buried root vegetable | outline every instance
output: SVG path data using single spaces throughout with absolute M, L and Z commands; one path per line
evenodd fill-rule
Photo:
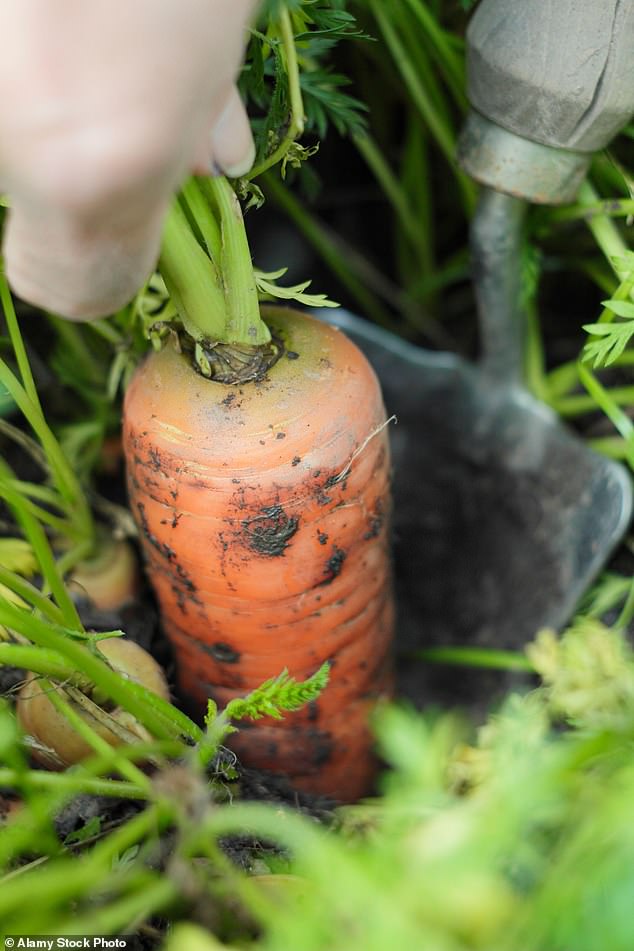
M 16 707 L 17 717 L 22 727 L 35 741 L 31 748 L 33 758 L 50 769 L 61 769 L 79 762 L 92 754 L 94 750 L 55 705 L 50 695 L 54 690 L 60 697 L 66 692 L 61 687 L 53 685 L 32 673 L 28 673 L 24 685 L 19 693 Z M 145 687 L 165 700 L 169 699 L 169 689 L 162 669 L 147 651 L 134 642 L 122 637 L 103 639 L 98 644 L 98 650 L 115 670 Z M 98 736 L 112 746 L 146 737 L 145 731 L 131 714 L 119 707 L 106 709 L 73 689 L 63 698 Z
M 386 419 L 378 382 L 363 354 L 339 331 L 299 312 L 270 307 L 265 316 L 271 331 L 297 359 L 278 361 L 260 381 L 231 385 L 203 378 L 171 342 L 141 364 L 127 392 L 124 411 L 124 440 L 131 505 L 138 522 L 148 571 L 160 604 L 164 627 L 177 653 L 181 693 L 202 710 L 210 696 L 221 706 L 287 668 L 292 676 L 303 680 L 327 660 L 331 665 L 331 682 L 316 702 L 280 721 L 268 718 L 243 727 L 229 742 L 245 764 L 287 775 L 295 787 L 350 802 L 370 790 L 375 767 L 368 718 L 380 697 L 390 695 L 392 683 L 390 648 L 394 629 L 389 550 L 389 454 Z

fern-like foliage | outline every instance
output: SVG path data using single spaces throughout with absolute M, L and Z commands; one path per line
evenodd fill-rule
M 594 367 L 604 367 L 614 363 L 624 352 L 634 334 L 634 304 L 631 299 L 634 288 L 634 252 L 627 250 L 624 254 L 610 257 L 610 262 L 615 272 L 619 277 L 620 283 L 612 298 L 602 302 L 603 310 L 597 322 L 583 327 L 592 337 L 583 348 L 583 362 L 592 362 Z
M 634 335 L 634 303 L 623 300 L 608 300 L 603 302 L 603 306 L 609 311 L 618 317 L 624 318 L 625 322 L 604 322 L 584 325 L 583 329 L 598 339 L 589 341 L 584 348 L 583 355 L 584 361 L 593 362 L 594 367 L 608 366 L 614 363 L 623 352 Z
M 304 681 L 296 681 L 285 669 L 276 677 L 266 681 L 246 697 L 231 700 L 225 709 L 224 716 L 229 720 L 234 721 L 246 719 L 256 720 L 262 717 L 267 716 L 277 719 L 283 719 L 284 713 L 298 710 L 318 697 L 327 685 L 329 677 L 329 665 L 326 661 L 313 675 Z
M 245 63 L 239 80 L 240 90 L 248 105 L 257 148 L 257 161 L 274 151 L 285 132 L 289 119 L 288 83 L 285 63 L 275 25 L 282 9 L 290 13 L 300 71 L 300 81 L 305 110 L 305 131 L 325 138 L 328 126 L 333 126 L 343 135 L 362 131 L 365 126 L 365 105 L 342 88 L 350 83 L 347 78 L 333 70 L 330 60 L 331 50 L 342 40 L 372 39 L 357 27 L 354 15 L 347 11 L 345 0 L 270 0 L 260 7 L 257 29 L 252 30 Z
M 331 300 L 324 293 L 312 294 L 305 293 L 311 282 L 310 280 L 288 287 L 281 287 L 275 282 L 287 272 L 288 268 L 283 268 L 273 272 L 264 272 L 260 270 L 254 269 L 254 275 L 259 294 L 261 300 L 270 300 L 274 299 L 291 300 L 309 307 L 339 307 L 338 303 Z

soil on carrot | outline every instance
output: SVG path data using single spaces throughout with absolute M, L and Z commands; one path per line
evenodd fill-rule
M 242 522 L 242 534 L 247 546 L 256 553 L 272 557 L 283 555 L 292 537 L 296 533 L 299 521 L 297 517 L 288 516 L 281 505 L 276 505 L 263 507 L 259 514 Z

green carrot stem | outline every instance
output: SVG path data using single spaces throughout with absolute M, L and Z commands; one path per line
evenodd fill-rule
M 104 319 L 100 319 L 89 322 L 86 326 L 90 331 L 115 346 L 124 342 L 124 336 L 115 326 Z M 118 314 L 120 314 L 124 311 L 119 311 Z
M 21 496 L 25 511 L 27 511 L 42 523 L 50 527 L 55 532 L 62 536 L 74 541 L 80 537 L 75 527 L 70 520 L 65 519 L 58 516 L 32 502 L 23 492 Z M 1 478 L 0 480 L 2 484 L 7 490 L 11 489 L 20 495 L 21 491 L 15 480 Z
M 462 111 L 466 112 L 468 105 L 465 93 L 464 59 L 453 45 L 454 38 L 444 30 L 426 3 L 419 0 L 406 0 L 406 4 L 412 12 L 414 17 L 418 22 L 417 27 L 429 42 L 434 60 L 444 77 L 456 103 Z
M 29 498 L 37 500 L 47 505 L 59 508 L 61 501 L 59 495 L 55 490 L 48 486 L 16 479 L 10 479 L 12 486 L 18 491 Z
M 221 255 L 221 246 L 222 238 L 219 224 L 210 206 L 206 193 L 206 180 L 199 180 L 192 177 L 184 185 L 181 192 L 181 198 L 185 203 L 201 235 L 214 268 L 214 276 L 217 284 L 221 287 L 221 280 L 218 273 L 218 266 Z
M 98 654 L 97 648 L 93 650 L 69 634 L 68 630 L 50 622 L 46 622 L 5 601 L 0 600 L 0 623 L 23 634 L 36 644 L 56 651 L 77 670 L 81 671 L 101 692 L 129 712 L 157 738 L 167 739 L 183 734 L 197 741 L 202 737 L 202 731 L 187 717 L 166 701 L 136 682 L 122 678 Z
M 579 379 L 598 407 L 602 410 L 625 441 L 627 452 L 627 460 L 630 467 L 634 470 L 634 425 L 627 414 L 621 409 L 615 398 L 615 391 L 606 389 L 592 372 L 584 364 L 579 363 L 578 367 Z
M 634 214 L 634 199 L 612 198 L 589 203 L 575 204 L 558 208 L 548 209 L 548 222 L 555 223 L 581 220 L 586 221 L 598 216 L 603 217 L 628 217 Z M 586 192 L 586 197 L 590 200 L 590 193 Z
M 619 461 L 626 459 L 628 450 L 626 442 L 620 437 L 603 437 L 599 438 L 587 440 L 588 447 L 601 454 L 609 458 Z
M 212 197 L 216 209 L 204 209 L 204 192 L 196 190 L 195 183 L 188 183 L 183 194 L 195 223 L 217 260 L 212 261 L 198 243 L 185 211 L 176 200 L 172 205 L 165 224 L 159 268 L 188 334 L 196 341 L 209 341 L 246 346 L 257 346 L 270 341 L 270 333 L 260 317 L 258 298 L 250 252 L 239 202 L 226 179 L 217 178 L 207 182 L 204 191 Z
M 628 250 L 627 245 L 613 221 L 606 215 L 588 216 L 585 221 L 595 240 L 608 262 L 619 278 L 623 278 L 615 269 L 612 258 L 626 255 Z M 578 199 L 580 206 L 588 205 L 592 206 L 597 204 L 599 197 L 596 191 L 590 182 L 586 180 L 579 190 Z
M 46 422 L 39 406 L 31 400 L 26 390 L 20 383 L 4 361 L 0 359 L 0 382 L 6 387 L 38 438 L 44 450 L 53 480 L 63 500 L 68 503 L 74 523 L 82 535 L 94 544 L 96 532 L 90 509 L 80 483 L 64 455 L 58 442 Z
M 534 667 L 526 656 L 517 652 L 485 648 L 453 647 L 430 647 L 412 652 L 410 657 L 427 662 L 484 668 L 530 672 L 534 672 Z
M 249 346 L 261 345 L 270 342 L 270 332 L 260 317 L 259 303 L 250 251 L 241 209 L 237 197 L 226 179 L 219 177 L 208 181 L 208 187 L 216 203 L 220 219 L 222 241 L 220 269 L 223 278 L 227 320 L 223 342 Z
M 136 932 L 141 923 L 157 913 L 166 909 L 178 899 L 181 893 L 176 883 L 168 878 L 153 879 L 148 875 L 137 887 L 133 894 L 128 894 L 115 901 L 111 901 L 102 908 L 93 908 L 82 917 L 74 913 L 59 926 L 59 933 L 77 934 L 92 933 L 106 934 L 131 933 Z
M 631 621 L 634 616 L 634 578 L 630 582 L 630 588 L 621 612 L 614 625 L 615 629 L 625 633 L 627 630 Z
M 429 241 L 427 230 L 423 226 L 412 207 L 411 199 L 373 138 L 369 134 L 362 133 L 354 135 L 353 142 L 383 190 L 398 218 L 401 227 L 408 237 L 413 247 L 417 249 L 422 257 L 426 253 Z
M 452 168 L 463 196 L 463 202 L 466 210 L 472 211 L 475 206 L 476 190 L 474 183 L 458 169 L 455 157 L 455 136 L 446 116 L 442 114 L 436 106 L 433 95 L 421 76 L 420 64 L 415 62 L 409 54 L 405 44 L 396 30 L 384 3 L 379 0 L 370 0 L 369 5 L 406 87 L 416 108 L 429 128 L 430 132 Z
M 84 329 L 78 324 L 49 313 L 45 313 L 49 322 L 66 350 L 70 352 L 79 365 L 86 369 L 95 381 L 103 382 L 104 376 L 103 368 L 84 339 Z
M 218 284 L 213 265 L 195 238 L 185 214 L 176 199 L 172 204 L 166 218 L 159 262 L 159 269 L 172 299 L 179 313 L 186 331 L 195 340 L 224 340 L 227 319 L 223 288 Z
M 288 86 L 288 96 L 290 107 L 289 121 L 284 137 L 274 151 L 255 166 L 246 177 L 251 181 L 278 163 L 285 157 L 294 141 L 303 133 L 305 121 L 299 70 L 292 23 L 288 10 L 284 9 L 280 12 L 279 21 L 279 29 L 285 63 Z
M 61 791 L 66 790 L 73 796 L 82 792 L 97 795 L 137 799 L 144 799 L 147 795 L 144 790 L 130 783 L 122 781 L 96 778 L 75 773 L 52 773 L 41 770 L 32 770 L 27 773 L 3 767 L 0 771 L 0 785 L 9 788 L 26 788 Z
M 47 464 L 46 456 L 41 446 L 38 442 L 25 432 L 9 422 L 5 419 L 0 419 L 0 432 L 8 437 L 19 446 L 45 471 Z
M 2 486 L 2 495 L 13 511 L 36 555 L 42 573 L 64 618 L 64 624 L 69 628 L 75 631 L 82 631 L 83 629 L 77 610 L 65 586 L 47 538 L 41 525 L 31 512 L 23 497 L 11 487 L 7 480 L 0 476 L 0 486 Z
M 570 393 L 578 384 L 578 361 L 576 360 L 561 364 L 546 375 L 547 390 L 550 401 L 563 397 Z
M 44 595 L 40 590 L 20 575 L 0 565 L 0 582 L 28 603 L 46 617 L 63 626 L 64 620 L 62 613 L 52 600 Z
M 0 643 L 0 664 L 24 669 L 60 680 L 72 680 L 77 683 L 80 679 L 76 670 L 56 651 L 44 648 L 12 643 Z
M 112 770 L 118 772 L 123 778 L 144 790 L 148 796 L 151 792 L 151 783 L 147 776 L 133 763 L 129 762 L 125 757 L 118 754 L 117 750 L 106 741 L 93 729 L 88 721 L 81 716 L 65 698 L 63 692 L 47 679 L 43 679 L 41 688 L 46 691 L 49 700 L 55 709 L 64 716 L 72 728 L 86 743 L 98 755 L 106 762 L 110 761 Z
M 5 275 L 0 276 L 0 298 L 9 334 L 24 388 L 30 399 L 41 415 L 42 410 L 23 339 L 19 326 L 10 290 Z
M 571 418 L 596 411 L 597 405 L 594 395 L 580 393 L 550 400 L 550 405 L 561 417 Z M 606 391 L 616 406 L 626 406 L 634 402 L 634 386 L 623 386 L 621 387 L 613 387 Z M 579 364 L 576 371 L 579 378 Z
M 545 366 L 544 348 L 538 311 L 534 294 L 525 305 L 527 327 L 526 328 L 526 345 L 525 368 L 526 383 L 529 389 L 538 399 L 547 401 L 549 396 Z

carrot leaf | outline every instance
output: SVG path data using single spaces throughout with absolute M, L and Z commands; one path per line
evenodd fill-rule
M 340 306 L 337 302 L 329 300 L 327 296 L 322 293 L 316 294 L 306 293 L 307 288 L 311 285 L 311 280 L 289 287 L 281 287 L 275 282 L 287 272 L 288 268 L 283 268 L 273 272 L 265 272 L 254 268 L 255 281 L 261 300 L 270 300 L 275 298 L 285 300 L 293 300 L 309 307 L 336 307 Z
M 634 314 L 622 314 L 630 318 L 626 323 L 596 323 L 583 325 L 583 329 L 596 338 L 585 345 L 582 358 L 587 361 L 594 361 L 594 367 L 608 366 L 616 361 L 624 351 L 634 334 Z M 627 302 L 609 301 L 610 309 L 621 316 L 615 305 L 618 303 L 623 307 L 627 306 Z M 629 307 L 634 308 L 634 304 L 629 304 Z
M 289 675 L 288 670 L 284 669 L 276 678 L 269 679 L 246 697 L 230 701 L 223 714 L 228 720 L 257 719 L 264 716 L 269 716 L 275 719 L 283 719 L 283 712 L 295 711 L 318 698 L 328 682 L 329 674 L 329 665 L 326 661 L 315 673 L 304 681 L 298 681 Z

